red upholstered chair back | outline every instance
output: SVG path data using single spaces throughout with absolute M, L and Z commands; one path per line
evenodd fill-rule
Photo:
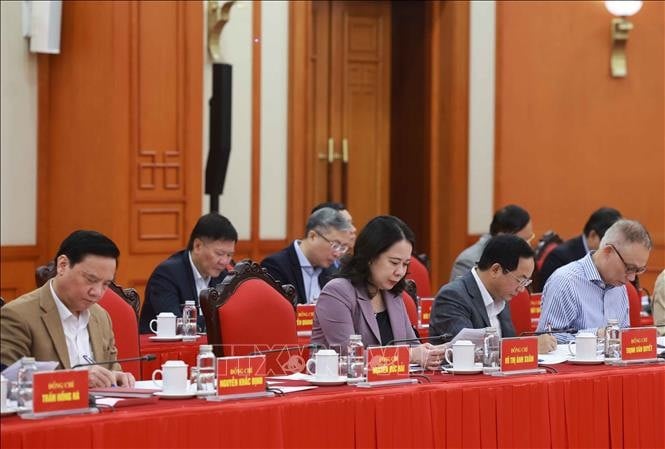
M 431 284 L 429 271 L 425 265 L 415 256 L 411 256 L 411 261 L 409 267 L 407 278 L 416 282 L 417 293 L 419 297 L 431 297 Z
M 295 312 L 295 289 L 291 286 L 282 286 L 269 276 L 261 266 L 251 261 L 244 261 L 237 264 L 234 269 L 221 284 L 214 288 L 203 291 L 200 297 L 205 316 L 209 343 L 215 345 L 214 350 L 218 356 L 230 356 L 247 355 L 253 352 L 294 346 L 298 346 Z M 302 360 L 295 360 L 303 352 L 295 351 L 288 351 L 266 355 L 267 373 L 281 374 L 286 372 L 301 371 L 304 365 Z
M 509 303 L 510 311 L 514 327 L 517 335 L 519 335 L 523 332 L 531 332 L 532 328 L 530 310 L 530 295 L 527 290 L 523 290 L 511 299 Z
M 108 288 L 98 304 L 108 312 L 111 318 L 116 346 L 118 351 L 117 356 L 120 359 L 140 356 L 138 325 L 137 316 L 134 308 L 116 293 L 112 288 Z M 124 371 L 132 373 L 136 379 L 141 379 L 141 370 L 140 361 L 134 362 L 125 362 L 121 364 Z
M 629 309 L 629 318 L 631 327 L 637 327 L 641 325 L 641 309 L 642 307 L 640 294 L 631 282 L 626 283 L 626 287 L 628 295 Z

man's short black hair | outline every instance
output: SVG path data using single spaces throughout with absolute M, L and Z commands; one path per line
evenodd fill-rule
M 191 233 L 187 249 L 191 251 L 193 248 L 195 238 L 196 239 L 215 241 L 230 241 L 237 242 L 238 236 L 236 229 L 227 218 L 217 213 L 208 213 L 199 218 Z
M 516 269 L 521 258 L 534 258 L 534 251 L 525 240 L 512 234 L 501 234 L 490 239 L 485 247 L 478 264 L 478 269 L 482 271 L 488 270 L 494 263 L 498 263 L 506 271 L 512 271 Z
M 616 209 L 608 207 L 602 207 L 595 211 L 589 218 L 584 227 L 583 232 L 586 237 L 588 237 L 591 231 L 595 231 L 601 240 L 607 230 L 607 229 L 622 217 L 621 213 Z
M 528 212 L 520 206 L 514 205 L 508 205 L 495 212 L 490 228 L 490 234 L 493 236 L 503 233 L 508 234 L 516 234 L 528 224 L 530 220 L 530 216 Z
M 312 209 L 310 214 L 312 214 L 318 210 L 322 209 L 323 208 L 329 208 L 333 209 L 337 211 L 346 210 L 346 206 L 343 203 L 339 202 L 325 202 L 317 204 L 313 209 Z
M 61 255 L 65 255 L 69 260 L 70 268 L 82 261 L 87 255 L 91 255 L 111 258 L 115 259 L 117 265 L 117 260 L 120 254 L 119 250 L 115 243 L 108 237 L 96 231 L 86 230 L 76 230 L 63 240 L 56 254 L 54 261 L 57 267 L 57 258 Z

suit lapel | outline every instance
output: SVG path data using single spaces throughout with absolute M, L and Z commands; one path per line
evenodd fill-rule
M 292 276 L 296 283 L 295 287 L 298 293 L 298 303 L 307 303 L 307 300 L 301 268 L 296 251 L 292 244 L 288 248 L 287 252 L 292 273 Z
M 394 340 L 402 340 L 406 338 L 406 334 L 404 332 L 404 322 L 401 320 L 398 321 L 398 317 L 403 315 L 398 311 L 401 307 L 400 301 L 401 302 L 405 301 L 402 296 L 396 296 L 387 291 L 384 294 L 384 302 L 386 305 L 391 326 Z
M 50 337 L 59 359 L 60 365 L 65 369 L 71 368 L 70 359 L 60 315 L 55 304 L 55 300 L 52 296 L 50 290 L 50 284 L 48 281 L 42 288 L 40 294 L 40 305 L 42 312 L 41 318 Z
M 475 308 L 478 315 L 482 317 L 485 327 L 490 327 L 490 323 L 488 314 L 479 288 L 472 273 L 470 271 L 467 276 L 465 276 L 464 280 L 465 286 L 469 295 L 471 298 L 471 306 Z
M 99 316 L 93 311 L 95 307 L 94 305 L 89 309 L 90 313 L 90 317 L 88 325 L 88 330 L 91 348 L 93 354 L 96 361 L 103 361 L 106 352 L 103 346 L 103 340 L 102 335 L 100 331 L 102 327 L 99 322 Z
M 373 310 L 371 302 L 367 296 L 360 290 L 357 290 L 359 300 L 358 302 L 360 306 L 363 317 L 378 342 L 381 342 L 380 332 L 378 326 L 377 320 Z
M 185 273 L 187 283 L 189 291 L 189 297 L 181 298 L 182 301 L 193 299 L 198 306 L 198 297 L 196 285 L 194 277 L 193 269 L 189 259 L 189 252 L 186 248 L 181 255 L 181 263 L 183 264 L 184 270 L 181 272 Z M 186 294 L 186 292 L 182 292 Z

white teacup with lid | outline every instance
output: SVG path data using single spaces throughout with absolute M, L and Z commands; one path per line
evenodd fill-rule
M 337 351 L 330 349 L 320 349 L 314 356 L 314 358 L 308 360 L 306 366 L 308 373 L 314 376 L 317 381 L 334 381 L 339 379 L 339 357 Z
M 173 313 L 169 312 L 163 312 L 158 314 L 156 319 L 151 320 L 149 325 L 152 332 L 156 334 L 159 338 L 170 338 L 176 336 L 176 317 Z M 156 330 L 153 326 L 154 323 L 156 326 Z
M 184 394 L 188 393 L 189 380 L 187 376 L 188 370 L 188 366 L 184 361 L 178 360 L 169 360 L 164 363 L 161 369 L 155 370 L 152 374 L 152 379 L 155 384 L 159 385 L 156 381 L 157 374 L 162 376 L 162 392 L 166 394 Z
M 447 349 L 444 355 L 447 362 L 452 365 L 454 370 L 466 370 L 473 369 L 475 365 L 475 344 L 468 340 L 459 340 L 453 344 L 452 347 Z M 451 353 L 453 358 L 451 362 L 450 358 Z

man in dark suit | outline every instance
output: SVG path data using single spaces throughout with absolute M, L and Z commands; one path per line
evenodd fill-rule
M 331 277 L 331 266 L 349 250 L 351 239 L 351 226 L 341 211 L 326 207 L 312 213 L 308 219 L 306 227 L 306 234 L 302 240 L 295 240 L 292 244 L 278 252 L 265 258 L 261 264 L 271 276 L 281 283 L 292 285 L 296 288 L 298 303 L 312 303 L 317 299 L 323 287 Z
M 540 271 L 541 285 L 544 286 L 547 280 L 555 270 L 569 263 L 582 258 L 590 252 L 598 249 L 600 242 L 608 228 L 618 220 L 622 218 L 621 213 L 617 210 L 613 208 L 604 207 L 597 210 L 590 216 L 583 229 L 583 234 L 564 242 L 553 249 L 547 256 Z
M 238 233 L 228 219 L 216 213 L 209 213 L 200 218 L 192 231 L 187 248 L 172 255 L 156 267 L 149 279 L 146 287 L 145 300 L 141 311 L 139 327 L 141 333 L 151 333 L 149 324 L 159 313 L 170 312 L 177 316 L 182 316 L 182 308 L 186 300 L 194 300 L 199 310 L 198 325 L 200 330 L 205 329 L 205 322 L 199 304 L 199 293 L 203 290 L 221 283 L 226 275 L 226 269 L 233 256 Z
M 430 316 L 430 336 L 437 336 L 445 334 L 457 335 L 463 328 L 479 328 L 494 327 L 500 337 L 512 337 L 516 336 L 507 302 L 530 284 L 534 266 L 534 252 L 525 240 L 512 234 L 503 234 L 491 238 L 485 247 L 477 265 L 470 271 L 441 288 L 437 295 Z M 539 352 L 544 353 L 549 352 L 556 348 L 556 340 L 550 335 L 540 335 L 539 340 Z

